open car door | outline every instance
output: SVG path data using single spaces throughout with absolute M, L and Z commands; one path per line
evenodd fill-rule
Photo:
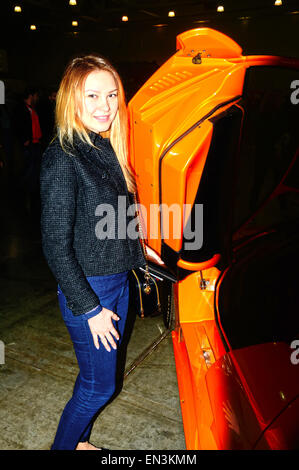
M 240 46 L 223 34 L 207 28 L 199 28 L 180 34 L 177 38 L 177 51 L 144 85 L 129 103 L 131 131 L 131 160 L 136 176 L 143 223 L 148 245 L 160 254 L 175 283 L 176 324 L 172 334 L 187 449 L 292 449 L 298 447 L 299 387 L 299 368 L 291 358 L 299 334 L 298 313 L 299 194 L 298 133 L 298 110 L 296 88 L 299 84 L 299 60 L 269 56 L 243 56 Z

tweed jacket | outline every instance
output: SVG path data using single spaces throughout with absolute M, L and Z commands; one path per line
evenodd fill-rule
M 145 264 L 145 260 L 137 233 L 134 240 L 126 231 L 117 232 L 121 224 L 118 219 L 122 217 L 122 227 L 127 226 L 134 216 L 126 214 L 128 207 L 133 203 L 132 196 L 128 191 L 124 176 L 115 153 L 108 138 L 104 138 L 90 131 L 89 135 L 96 149 L 76 138 L 70 154 L 63 150 L 57 138 L 49 145 L 42 157 L 40 180 L 41 206 L 41 229 L 43 253 L 51 270 L 67 300 L 67 305 L 74 315 L 81 315 L 99 306 L 100 301 L 85 277 L 112 274 L 127 271 Z M 106 219 L 107 225 L 106 237 L 99 236 L 96 224 L 100 224 L 101 233 L 105 232 L 105 219 L 98 216 L 106 213 L 102 210 L 108 207 L 115 214 L 114 218 Z M 118 204 L 122 198 L 122 207 Z

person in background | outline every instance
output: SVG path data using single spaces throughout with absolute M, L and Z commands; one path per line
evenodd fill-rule
M 39 117 L 35 108 L 37 104 L 39 96 L 38 91 L 34 88 L 27 88 L 24 93 L 22 102 L 16 108 L 14 118 L 14 122 L 15 132 L 20 144 L 23 161 L 23 170 L 22 181 L 25 192 L 25 205 L 29 213 L 39 209 L 39 178 L 41 158 L 42 153 L 41 142 L 42 134 L 40 124 Z

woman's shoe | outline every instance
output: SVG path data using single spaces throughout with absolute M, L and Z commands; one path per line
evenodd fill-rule
M 105 451 L 109 451 L 109 449 L 102 447 L 95 446 L 95 445 L 91 443 L 89 443 L 93 446 L 98 450 Z
M 98 447 L 91 443 L 86 441 L 87 442 L 80 442 L 77 446 L 76 450 L 96 450 L 109 451 L 109 449 L 101 447 Z M 88 448 L 91 447 L 93 448 Z

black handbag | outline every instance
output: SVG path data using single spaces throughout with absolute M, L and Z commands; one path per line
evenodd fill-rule
M 138 316 L 142 318 L 150 316 L 155 316 L 161 314 L 161 306 L 159 293 L 159 289 L 157 281 L 144 269 L 140 268 L 132 270 L 133 278 L 133 294 L 134 298 L 135 310 Z
M 140 268 L 132 270 L 132 284 L 131 291 L 133 295 L 135 310 L 138 316 L 142 318 L 157 315 L 161 313 L 161 307 L 158 284 L 154 277 L 149 272 L 148 262 L 146 261 L 145 268 Z M 136 209 L 136 214 L 138 218 L 138 225 L 139 235 L 145 259 L 146 260 L 146 251 L 143 234 L 138 212 L 137 205 L 136 194 L 134 194 L 134 198 Z

